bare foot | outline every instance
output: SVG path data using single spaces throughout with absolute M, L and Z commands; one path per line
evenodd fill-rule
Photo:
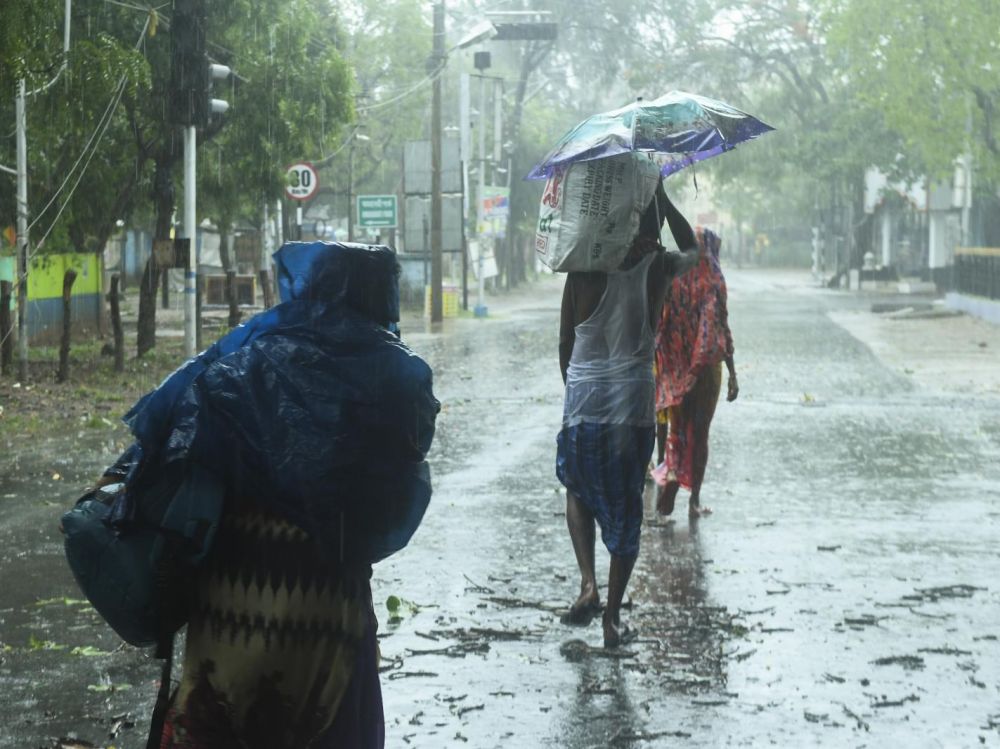
M 671 470 L 666 473 L 666 483 L 658 489 L 657 495 L 656 508 L 659 514 L 667 516 L 673 513 L 676 497 L 679 490 L 679 484 L 675 472 Z
M 691 501 L 689 504 L 689 518 L 694 519 L 705 516 L 711 515 L 713 511 L 710 507 L 700 505 L 699 501 Z
M 580 595 L 570 608 L 560 619 L 563 624 L 581 626 L 585 626 L 590 623 L 597 614 L 601 612 L 601 607 L 598 593 L 593 587 L 585 586 L 581 591 Z
M 606 611 L 602 620 L 603 630 L 604 647 L 608 649 L 618 647 L 621 643 L 622 637 L 619 631 L 620 621 L 618 617 L 610 617 Z
M 603 625 L 604 648 L 608 649 L 612 649 L 631 642 L 637 638 L 637 632 L 626 625 L 622 626 L 618 617 L 613 622 L 606 613 L 602 621 Z

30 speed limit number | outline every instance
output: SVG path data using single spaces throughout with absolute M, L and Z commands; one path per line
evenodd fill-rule
M 301 201 L 308 200 L 316 194 L 319 186 L 318 176 L 314 166 L 306 162 L 300 162 L 292 165 L 287 169 L 286 184 L 286 194 L 288 198 Z

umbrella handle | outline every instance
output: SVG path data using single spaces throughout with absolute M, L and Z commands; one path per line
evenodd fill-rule
M 654 191 L 654 200 L 657 223 L 657 238 L 658 244 L 663 244 L 660 235 L 662 231 L 662 221 L 660 208 L 658 199 L 659 183 Z M 662 176 L 658 179 L 662 180 Z

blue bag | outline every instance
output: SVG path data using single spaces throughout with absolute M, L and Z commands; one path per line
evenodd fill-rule
M 116 484 L 85 494 L 62 518 L 67 560 L 81 591 L 120 637 L 132 645 L 167 647 L 176 631 L 187 621 L 192 574 L 211 547 L 223 508 L 224 487 L 212 473 L 195 465 L 186 465 L 143 490 L 142 513 L 128 521 L 116 520 L 117 510 L 126 499 L 124 484 Z

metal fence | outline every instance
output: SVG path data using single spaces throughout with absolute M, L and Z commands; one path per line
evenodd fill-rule
M 955 250 L 955 287 L 958 292 L 1000 301 L 1000 248 L 960 247 Z

